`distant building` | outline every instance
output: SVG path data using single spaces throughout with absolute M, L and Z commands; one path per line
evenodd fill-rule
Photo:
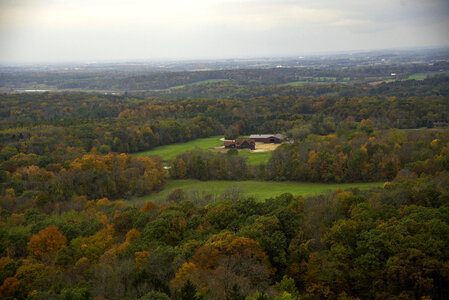
M 442 121 L 436 121 L 434 122 L 433 123 L 433 127 L 448 127 L 449 125 L 449 123 Z
M 230 141 L 225 141 L 224 143 L 224 147 L 228 149 L 234 148 L 237 149 L 248 149 L 255 150 L 255 141 L 251 139 L 247 140 L 248 139 L 236 139 L 238 140 Z
M 437 121 L 428 120 L 427 123 L 427 128 L 442 127 L 449 127 L 449 123 L 444 121 L 445 120 L 435 120 Z
M 281 134 L 252 134 L 254 135 L 250 135 L 250 139 L 255 141 L 256 142 L 262 142 L 267 144 L 270 143 L 281 143 L 285 138 L 285 136 Z

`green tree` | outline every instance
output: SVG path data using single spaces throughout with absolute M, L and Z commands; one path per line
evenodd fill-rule
M 197 293 L 196 286 L 188 279 L 185 283 L 181 289 L 181 299 L 184 300 L 200 300 L 204 297 L 201 296 L 201 294 Z
M 246 297 L 241 293 L 240 288 L 238 284 L 234 284 L 230 290 L 228 292 L 226 298 L 228 300 L 245 300 Z
M 156 291 L 153 290 L 140 298 L 138 299 L 141 300 L 170 300 L 170 297 L 166 294 L 162 292 Z

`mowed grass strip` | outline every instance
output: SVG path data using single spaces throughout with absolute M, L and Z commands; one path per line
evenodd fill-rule
M 163 160 L 168 162 L 175 158 L 178 155 L 184 152 L 191 151 L 196 149 L 207 150 L 213 147 L 222 146 L 224 142 L 219 140 L 224 136 L 213 136 L 215 137 L 203 138 L 194 140 L 189 142 L 167 145 L 154 148 L 150 150 L 133 154 L 131 155 L 138 156 L 160 156 Z M 259 165 L 261 162 L 266 164 L 271 156 L 271 152 L 266 152 L 252 153 L 246 150 L 242 150 L 237 154 L 248 158 L 248 165 Z
M 133 200 L 130 202 L 152 201 L 158 203 L 162 203 L 171 192 L 176 189 L 183 189 L 187 195 L 191 192 L 198 192 L 212 195 L 216 197 L 223 193 L 227 188 L 238 187 L 246 196 L 252 196 L 261 201 L 268 198 L 275 197 L 283 193 L 289 192 L 295 195 L 309 196 L 322 194 L 340 189 L 344 190 L 349 188 L 370 189 L 368 188 L 382 187 L 383 182 L 361 183 L 330 184 L 318 183 L 296 182 L 283 182 L 261 181 L 247 180 L 249 181 L 203 181 L 187 179 L 188 180 L 167 180 L 166 184 L 163 190 L 154 194 Z

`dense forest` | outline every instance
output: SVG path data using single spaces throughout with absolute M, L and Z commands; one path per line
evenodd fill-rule
M 281 299 L 314 298 L 348 298 L 352 297 L 373 298 L 417 298 L 426 296 L 442 300 L 449 295 L 448 260 L 449 211 L 447 207 L 449 178 L 446 172 L 435 177 L 399 178 L 382 189 L 363 193 L 356 191 L 339 191 L 332 195 L 304 198 L 285 194 L 261 203 L 249 198 L 223 200 L 206 206 L 178 197 L 159 206 L 149 202 L 138 207 L 127 207 L 122 201 L 111 201 L 107 199 L 89 200 L 81 196 L 72 200 L 72 209 L 49 215 L 35 208 L 30 208 L 21 213 L 3 214 L 1 274 L 3 282 L 0 291 L 4 297 L 30 297 L 38 299 L 84 299 L 101 296 L 110 299 L 134 298 L 149 299 L 186 299 L 185 293 L 199 292 L 207 298 L 230 299 L 241 299 L 245 296 L 264 297 L 277 297 Z
M 114 95 L 74 92 L 16 93 L 0 94 L 0 297 L 6 299 L 279 299 L 449 299 L 449 76 L 440 75 L 418 80 L 401 80 L 372 84 L 360 81 L 345 85 L 339 81 L 347 77 L 383 76 L 396 70 L 392 66 L 350 69 L 274 69 L 163 73 L 94 80 L 73 75 L 46 74 L 40 78 L 62 87 L 98 89 L 108 88 L 147 90 L 141 94 Z M 261 201 L 231 188 L 212 201 L 205 194 L 193 197 L 180 188 L 172 192 L 160 204 L 138 198 L 163 190 L 167 180 L 185 179 L 213 180 L 247 180 L 337 183 L 358 182 L 385 182 L 383 187 L 368 190 L 348 189 L 307 197 L 287 193 Z M 186 151 L 171 160 L 133 155 L 140 151 L 217 135 L 232 139 L 256 133 L 284 133 L 288 140 L 275 150 L 266 162 L 251 166 L 238 151 L 216 152 L 198 150 Z M 280 85 L 304 77 L 337 77 L 336 82 L 294 86 Z M 224 81 L 182 87 L 168 91 L 146 91 L 212 79 L 228 79 Z M 425 66 L 425 72 L 448 67 L 443 63 Z M 5 76 L 1 79 L 9 84 L 15 80 L 25 82 L 33 75 L 27 74 L 26 80 Z M 402 66 L 412 75 L 416 66 Z

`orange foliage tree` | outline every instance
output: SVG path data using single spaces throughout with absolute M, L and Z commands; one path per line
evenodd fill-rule
M 58 227 L 52 225 L 42 230 L 31 238 L 27 245 L 29 255 L 38 259 L 43 259 L 49 257 L 54 257 L 59 249 L 65 246 L 67 240 L 66 239 L 59 230 Z
M 19 281 L 14 277 L 8 277 L 10 278 L 6 278 L 3 283 L 0 287 L 0 297 L 5 297 L 5 298 L 11 295 L 19 286 Z
M 223 232 L 213 236 L 201 247 L 196 252 L 193 256 L 190 262 L 184 264 L 171 282 L 173 289 L 178 289 L 189 279 L 203 292 L 208 290 L 212 291 L 217 298 L 226 298 L 227 294 L 234 284 L 238 284 L 242 290 L 249 294 L 253 293 L 257 290 L 263 290 L 267 288 L 269 284 L 269 277 L 272 271 L 268 258 L 261 248 L 257 241 L 243 237 L 239 237 L 229 232 Z

